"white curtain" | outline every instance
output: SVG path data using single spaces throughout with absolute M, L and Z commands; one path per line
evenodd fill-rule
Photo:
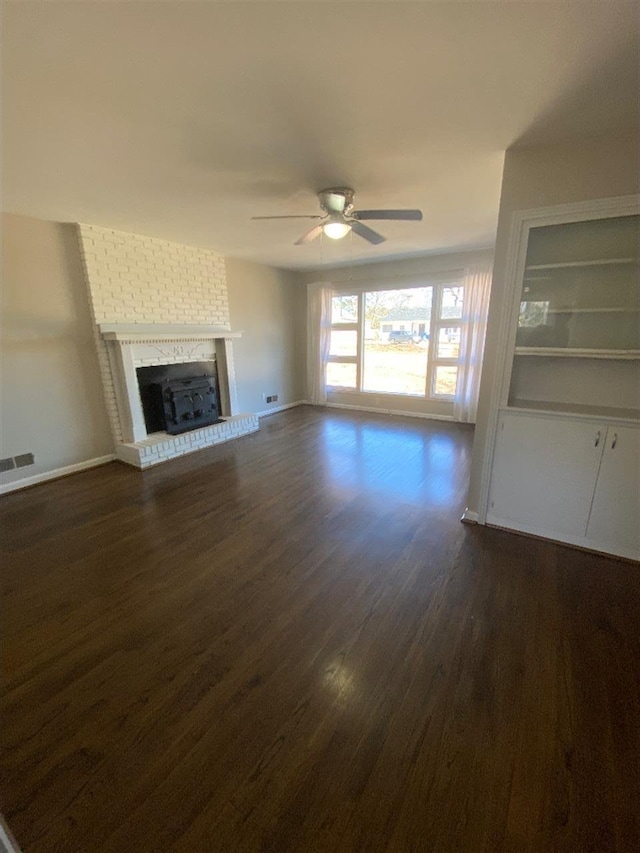
M 481 374 L 492 276 L 493 261 L 489 259 L 469 267 L 465 271 L 465 285 L 464 298 L 460 373 L 454 405 L 454 417 L 460 422 L 475 423 L 476 419 Z
M 330 346 L 331 326 L 332 292 L 331 286 L 324 282 L 316 282 L 308 285 L 307 338 L 307 373 L 308 395 L 309 401 L 314 404 L 323 405 L 327 403 L 326 380 L 326 367 Z

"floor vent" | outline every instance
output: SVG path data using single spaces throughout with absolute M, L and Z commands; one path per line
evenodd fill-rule
M 0 459 L 0 472 L 5 472 L 15 469 L 15 464 L 13 458 L 9 457 L 10 458 Z

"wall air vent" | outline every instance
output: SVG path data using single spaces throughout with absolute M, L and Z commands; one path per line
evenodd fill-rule
M 33 453 L 27 453 L 14 457 L 15 466 L 18 468 L 29 466 L 34 464 L 35 460 Z

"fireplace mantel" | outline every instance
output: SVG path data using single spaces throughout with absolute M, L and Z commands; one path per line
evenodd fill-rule
M 198 324 L 124 324 L 104 323 L 99 325 L 100 334 L 105 340 L 123 343 L 142 343 L 180 341 L 198 341 L 228 339 L 237 339 L 243 335 L 240 331 L 235 332 L 221 326 Z

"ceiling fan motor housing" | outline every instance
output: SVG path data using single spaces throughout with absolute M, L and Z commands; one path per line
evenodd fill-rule
M 324 189 L 318 192 L 318 196 L 321 208 L 330 214 L 348 214 L 353 207 L 354 190 L 350 188 L 342 187 Z

